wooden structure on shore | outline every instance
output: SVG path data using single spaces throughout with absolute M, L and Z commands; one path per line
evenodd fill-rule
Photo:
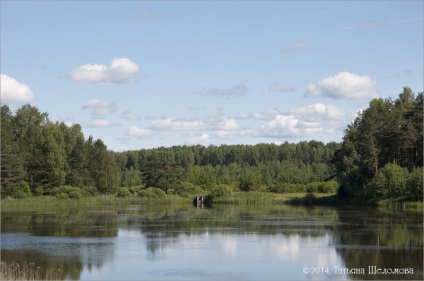
M 204 202 L 203 196 L 197 196 L 194 200 L 194 202 L 198 209 L 199 208 L 203 208 L 203 202 L 204 204 L 203 200 Z

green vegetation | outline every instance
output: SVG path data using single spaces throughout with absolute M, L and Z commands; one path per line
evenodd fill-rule
M 370 102 L 369 107 L 361 113 L 346 129 L 341 148 L 336 151 L 332 164 L 335 169 L 340 187 L 338 192 L 340 197 L 358 199 L 389 199 L 393 201 L 402 198 L 410 200 L 423 201 L 423 184 L 423 93 L 416 95 L 406 86 L 403 91 L 396 100 L 388 99 L 374 99 Z
M 1 106 L 1 151 L 2 155 L 1 176 L 1 197 L 26 200 L 33 196 L 46 198 L 46 205 L 53 199 L 66 205 L 69 200 L 86 200 L 83 202 L 103 202 L 106 197 L 110 204 L 148 200 L 161 200 L 188 201 L 197 195 L 206 196 L 208 202 L 253 202 L 257 196 L 257 201 L 279 201 L 277 194 L 297 193 L 309 195 L 293 201 L 315 204 L 336 202 L 343 203 L 365 202 L 375 204 L 380 200 L 388 200 L 392 202 L 414 202 L 423 200 L 423 93 L 416 95 L 408 88 L 404 88 L 398 99 L 373 99 L 370 104 L 347 128 L 341 144 L 333 142 L 325 144 L 318 141 L 302 141 L 296 144 L 286 142 L 280 145 L 275 144 L 203 146 L 177 146 L 121 152 L 111 152 L 101 140 L 85 139 L 79 125 L 68 126 L 63 123 L 49 121 L 47 113 L 40 113 L 37 108 L 27 105 L 20 107 L 14 116 L 7 105 Z M 332 196 L 325 199 L 316 198 L 314 194 L 333 194 L 337 192 L 338 196 Z

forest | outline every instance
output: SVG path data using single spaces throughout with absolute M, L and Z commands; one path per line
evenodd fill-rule
M 305 192 L 337 193 L 340 198 L 408 198 L 422 201 L 423 171 L 423 92 L 416 95 L 406 86 L 396 99 L 372 99 L 368 108 L 359 113 L 355 120 L 346 128 L 342 142 L 302 141 L 296 144 L 287 142 L 280 145 L 262 143 L 254 145 L 188 146 L 176 146 L 120 152 L 110 151 L 102 140 L 83 136 L 80 124 L 69 126 L 62 122 L 50 122 L 47 113 L 42 113 L 34 106 L 24 105 L 13 113 L 7 104 L 1 107 L 1 197 L 21 198 L 47 195 L 65 199 L 105 194 L 127 197 L 131 196 L 150 197 L 173 195 L 214 194 L 218 196 L 226 193 L 255 191 L 280 193 Z

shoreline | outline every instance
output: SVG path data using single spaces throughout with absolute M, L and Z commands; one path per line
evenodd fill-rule
M 285 205 L 326 206 L 361 206 L 404 209 L 422 211 L 424 205 L 422 201 L 409 201 L 402 198 L 391 200 L 372 200 L 348 199 L 338 198 L 335 193 L 280 193 L 258 192 L 234 192 L 234 193 L 214 198 L 207 205 L 259 205 L 263 204 L 278 205 Z M 1 199 L 1 209 L 17 208 L 24 207 L 82 207 L 87 206 L 138 205 L 142 204 L 149 205 L 160 205 L 164 204 L 169 205 L 191 204 L 196 195 L 188 195 L 184 196 L 174 195 L 168 195 L 164 198 L 117 197 L 113 195 L 102 195 L 100 196 L 87 197 L 79 199 L 61 199 L 51 196 L 43 196 L 20 199 L 7 198 Z M 208 196 L 203 194 L 204 198 Z

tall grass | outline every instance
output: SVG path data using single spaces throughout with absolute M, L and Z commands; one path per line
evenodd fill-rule
M 95 196 L 78 199 L 61 199 L 51 196 L 43 196 L 20 199 L 9 198 L 1 199 L 1 208 L 16 207 L 36 207 L 59 206 L 99 206 L 122 205 L 158 204 L 166 204 L 189 203 L 192 201 L 175 195 L 167 195 L 166 198 L 142 198 L 137 196 L 129 197 L 117 197 L 113 195 L 98 195 L 100 196 Z
M 61 269 L 57 269 L 47 270 L 44 275 L 41 273 L 41 269 L 34 264 L 36 263 L 26 263 L 22 266 L 15 262 L 9 262 L 1 261 L 0 280 L 58 280 L 63 279 L 63 273 Z

